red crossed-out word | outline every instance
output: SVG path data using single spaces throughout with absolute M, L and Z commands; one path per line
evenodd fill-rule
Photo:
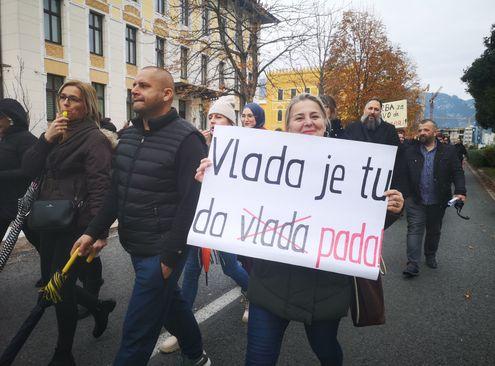
M 285 237 L 281 232 L 277 231 L 277 229 L 278 229 L 286 224 L 294 224 L 308 219 L 312 217 L 310 216 L 305 216 L 307 217 L 300 218 L 295 220 L 291 222 L 286 222 L 282 224 L 277 226 L 275 225 L 259 232 L 245 236 L 245 238 L 247 238 L 261 234 L 273 231 L 275 231 L 278 236 L 288 241 L 288 243 L 292 244 L 296 249 L 301 249 L 301 247 L 296 244 L 297 243 L 291 241 L 290 239 Z M 266 222 L 262 220 L 255 215 L 247 209 L 243 207 L 243 210 L 266 227 Z M 237 240 L 241 240 L 241 237 L 238 237 Z M 308 251 L 304 251 L 305 254 Z

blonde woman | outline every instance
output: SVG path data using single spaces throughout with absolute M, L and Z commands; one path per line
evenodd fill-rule
M 249 302 L 248 342 L 246 357 L 246 365 L 275 365 L 278 359 L 284 334 L 290 321 L 298 321 L 304 324 L 307 337 L 312 349 L 322 365 L 342 365 L 343 355 L 337 336 L 340 319 L 347 315 L 351 299 L 352 277 L 340 274 L 287 264 L 256 259 L 250 275 L 248 294 Z M 290 133 L 296 133 L 317 136 L 324 136 L 326 129 L 326 116 L 324 106 L 319 98 L 308 94 L 302 94 L 291 100 L 286 112 L 286 130 Z M 388 198 L 388 211 L 394 213 L 400 212 L 404 201 L 401 193 L 395 190 L 390 190 L 384 193 Z M 203 159 L 197 171 L 195 179 L 202 181 L 205 171 L 211 164 L 211 160 Z
M 99 117 L 95 90 L 91 85 L 73 79 L 63 84 L 58 93 L 58 114 L 38 140 L 24 155 L 22 166 L 25 173 L 33 178 L 41 175 L 42 182 L 38 200 L 72 200 L 76 211 L 75 218 L 69 226 L 63 229 L 53 230 L 47 228 L 40 231 L 40 251 L 43 279 L 46 283 L 55 271 L 60 270 L 69 258 L 72 245 L 77 238 L 81 236 L 89 222 L 96 214 L 102 205 L 105 194 L 110 185 L 110 169 L 112 150 L 110 142 L 99 129 Z M 63 301 L 55 306 L 59 333 L 55 352 L 49 365 L 75 365 L 71 351 L 77 323 L 77 302 L 87 308 L 94 317 L 95 321 L 93 336 L 97 338 L 106 330 L 109 313 L 115 308 L 115 300 L 101 301 L 75 285 L 77 277 L 77 268 L 71 273 L 62 293 Z M 102 245 L 106 242 L 102 236 Z

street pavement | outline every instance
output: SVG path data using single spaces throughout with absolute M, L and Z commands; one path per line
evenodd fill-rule
M 343 348 L 345 365 L 495 365 L 495 278 L 494 274 L 495 250 L 495 202 L 478 183 L 475 177 L 467 169 L 468 202 L 462 212 L 472 218 L 468 221 L 461 220 L 451 208 L 447 210 L 438 256 L 439 268 L 434 270 L 422 265 L 420 277 L 405 280 L 401 274 L 405 264 L 406 232 L 405 216 L 386 231 L 383 255 L 388 271 L 383 279 L 386 305 L 386 325 L 364 328 L 353 328 L 350 318 L 342 319 L 338 338 Z M 79 322 L 74 343 L 74 355 L 78 365 L 110 365 L 119 345 L 123 320 L 134 277 L 129 258 L 114 236 L 102 254 L 105 283 L 102 290 L 101 298 L 115 297 L 118 304 L 110 319 L 109 327 L 102 337 L 96 340 L 91 335 L 93 320 L 88 318 Z M 35 303 L 37 290 L 33 286 L 39 275 L 39 261 L 35 251 L 27 251 L 14 256 L 0 275 L 0 352 L 4 349 Z M 218 311 L 202 317 L 201 329 L 205 348 L 215 365 L 242 365 L 246 348 L 246 326 L 240 321 L 243 309 L 239 297 L 232 302 L 227 301 Z M 46 365 L 50 359 L 56 342 L 56 326 L 53 308 L 49 308 L 17 358 L 15 365 Z M 278 365 L 318 365 L 317 360 L 310 348 L 301 324 L 291 323 L 286 333 Z M 200 280 L 200 289 L 195 306 L 195 312 L 215 301 L 220 302 L 236 285 L 223 275 L 220 266 L 212 265 L 207 287 L 203 275 Z M 149 365 L 175 365 L 178 354 L 164 355 L 158 353 L 151 358 Z

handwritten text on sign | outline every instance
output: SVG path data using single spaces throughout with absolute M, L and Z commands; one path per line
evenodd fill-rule
M 383 193 L 390 186 L 396 147 L 383 145 L 245 128 L 217 126 L 208 156 L 214 164 L 206 172 L 194 220 L 188 236 L 188 244 L 264 259 L 373 279 L 377 278 L 383 238 L 383 227 L 386 211 L 386 202 Z
M 383 103 L 382 110 L 382 118 L 386 121 L 392 124 L 397 128 L 407 128 L 407 100 L 400 100 L 392 102 Z

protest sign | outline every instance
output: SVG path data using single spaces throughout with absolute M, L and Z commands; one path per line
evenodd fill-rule
M 206 171 L 196 212 L 188 237 L 188 244 L 259 258 L 372 279 L 377 279 L 383 238 L 383 228 L 387 203 L 383 193 L 390 185 L 395 157 L 396 147 L 376 144 L 237 127 L 216 126 L 208 158 L 214 163 Z
M 397 128 L 407 128 L 407 100 L 400 100 L 392 102 L 383 103 L 382 108 L 382 119 L 392 124 Z

